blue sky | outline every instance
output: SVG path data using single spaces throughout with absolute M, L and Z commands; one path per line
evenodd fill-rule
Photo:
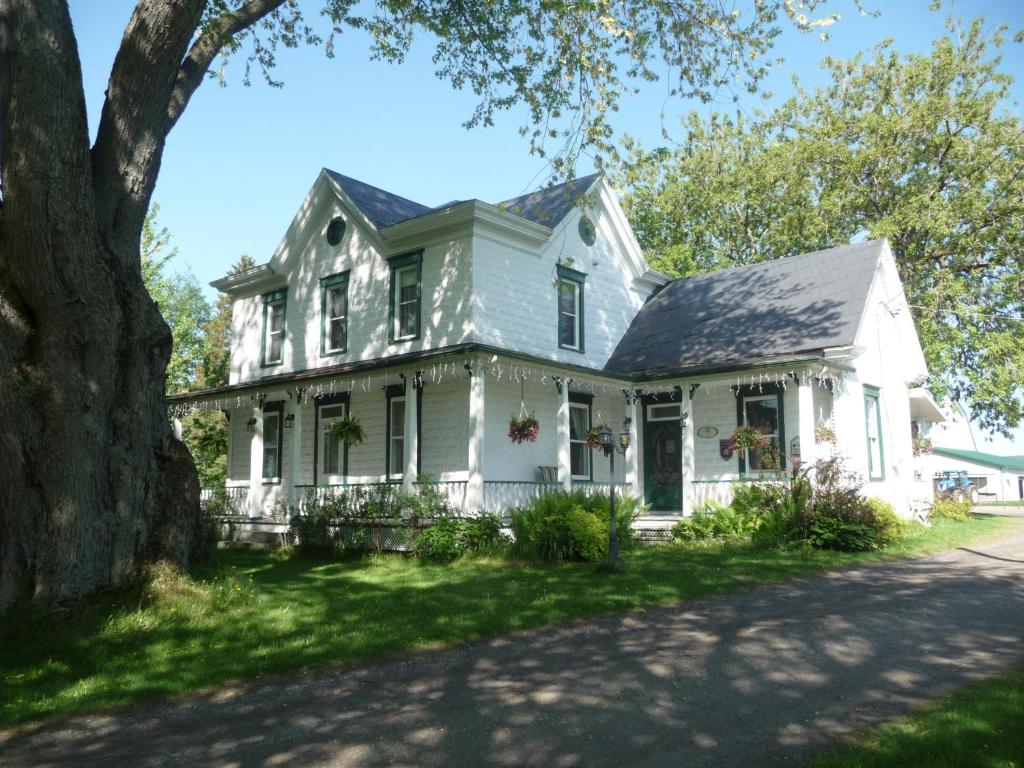
M 199 89 L 168 141 L 154 199 L 161 205 L 160 223 L 169 229 L 180 252 L 178 267 L 188 267 L 204 285 L 218 277 L 244 252 L 261 264 L 269 258 L 321 167 L 325 166 L 428 205 L 469 197 L 495 202 L 531 190 L 547 178 L 544 162 L 528 155 L 526 141 L 517 135 L 522 113 L 500 115 L 494 127 L 467 131 L 460 126 L 476 105 L 472 93 L 455 91 L 434 77 L 430 46 L 424 40 L 401 67 L 368 61 L 366 37 L 353 33 L 342 36 L 334 60 L 311 48 L 280 51 L 275 78 L 285 81 L 285 88 L 271 88 L 255 78 L 251 88 L 241 85 L 243 60 L 228 64 L 225 88 L 210 80 Z M 984 16 L 990 24 L 1007 23 L 1013 32 L 1024 27 L 1024 1 L 1006 0 L 946 3 L 939 13 L 928 11 L 929 0 L 864 0 L 865 6 L 881 10 L 880 17 L 860 16 L 852 0 L 832 0 L 825 8 L 842 14 L 827 43 L 793 30 L 785 32 L 774 51 L 786 60 L 763 85 L 778 101 L 792 92 L 790 80 L 795 74 L 805 86 L 823 82 L 819 61 L 826 55 L 846 58 L 891 36 L 900 51 L 926 52 L 934 39 L 944 34 L 945 15 Z M 129 0 L 70 0 L 82 64 L 90 126 L 95 131 L 111 64 L 134 3 Z M 661 112 L 671 133 L 681 114 L 699 105 L 666 99 L 664 85 L 653 84 L 638 97 L 623 104 L 613 123 L 618 132 L 633 134 L 650 147 L 661 145 Z M 1024 44 L 1004 45 L 1004 70 L 1024 73 Z M 744 95 L 737 106 L 747 112 L 772 104 L 759 97 Z M 1024 81 L 1015 86 L 1016 101 L 1024 103 Z M 732 111 L 738 107 L 725 97 L 716 108 Z M 304 0 L 315 18 L 317 0 Z M 577 173 L 591 171 L 586 160 Z

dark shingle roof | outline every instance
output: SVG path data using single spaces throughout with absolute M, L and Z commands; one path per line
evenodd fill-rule
M 429 207 L 335 172 L 329 169 L 323 169 L 335 181 L 373 225 L 378 229 L 420 216 L 433 210 Z
M 698 372 L 730 366 L 820 353 L 823 349 L 853 344 L 884 241 L 876 240 L 672 281 L 645 303 L 604 367 L 608 372 L 651 375 Z
M 495 204 L 518 216 L 548 227 L 554 227 L 565 217 L 578 202 L 581 196 L 586 193 L 599 174 L 594 173 L 549 188 L 543 189 Z

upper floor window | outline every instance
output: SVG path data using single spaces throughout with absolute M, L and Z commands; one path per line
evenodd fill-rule
M 287 289 L 280 290 L 263 295 L 264 309 L 264 327 L 262 357 L 262 365 L 280 364 L 283 360 L 283 352 L 285 336 L 285 318 Z
M 322 301 L 321 349 L 323 354 L 334 354 L 344 352 L 347 348 L 348 292 L 348 272 L 321 279 Z
M 389 262 L 391 268 L 389 335 L 391 341 L 399 341 L 417 338 L 420 334 L 420 306 L 421 302 L 422 250 L 415 253 L 394 257 Z
M 558 347 L 583 352 L 584 348 L 583 318 L 584 308 L 583 294 L 585 274 L 558 264 Z
M 868 477 L 872 480 L 884 480 L 884 455 L 882 435 L 882 424 L 880 404 L 880 390 L 874 387 L 864 386 L 865 413 L 868 454 Z

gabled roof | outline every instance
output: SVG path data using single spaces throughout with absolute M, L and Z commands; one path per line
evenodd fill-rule
M 639 375 L 687 374 L 758 361 L 768 362 L 822 354 L 826 349 L 854 345 L 876 269 L 885 247 L 884 240 L 875 240 L 672 281 L 649 299 L 641 309 L 606 364 L 606 372 Z
M 497 207 L 504 209 L 516 215 L 551 228 L 555 227 L 578 203 L 581 196 L 585 194 L 600 174 L 594 173 L 557 185 L 513 198 L 496 204 Z
M 434 209 L 325 168 L 324 170 L 336 184 L 340 187 L 356 206 L 377 229 L 383 228 L 402 221 L 420 216 Z
M 992 466 L 1000 468 L 1024 470 L 1024 456 L 1004 456 L 976 451 L 941 447 L 936 446 L 932 449 L 934 454 Z
M 456 200 L 434 207 L 424 205 L 325 168 L 325 172 L 342 190 L 373 225 L 377 230 L 466 202 Z M 495 204 L 495 206 L 524 219 L 553 228 L 567 215 L 589 189 L 599 174 L 595 173 Z

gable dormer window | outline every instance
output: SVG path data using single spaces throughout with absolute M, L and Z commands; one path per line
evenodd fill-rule
M 321 279 L 322 300 L 321 305 L 321 354 L 328 355 L 341 353 L 347 350 L 348 291 L 348 272 Z
M 585 274 L 559 264 L 557 268 L 558 276 L 557 284 L 558 290 L 558 343 L 560 348 L 584 352 L 583 312 L 584 308 L 583 293 Z
M 390 287 L 389 336 L 391 342 L 411 340 L 420 337 L 420 318 L 422 263 L 422 250 L 414 253 L 394 257 L 389 260 L 391 275 Z
M 263 295 L 264 313 L 262 359 L 262 365 L 266 366 L 280 364 L 283 360 L 283 351 L 285 336 L 285 317 L 287 289 L 281 290 Z

